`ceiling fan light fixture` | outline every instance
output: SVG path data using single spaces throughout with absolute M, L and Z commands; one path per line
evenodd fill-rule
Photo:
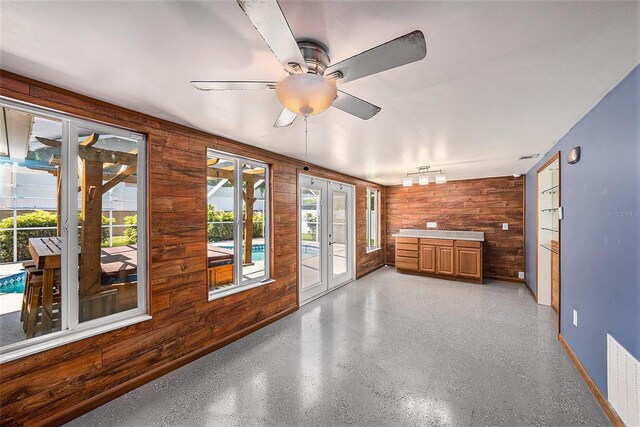
M 316 114 L 321 113 L 331 106 L 337 95 L 337 91 L 335 83 L 321 76 L 307 73 L 308 74 L 293 74 L 286 77 L 277 83 L 276 88 L 276 94 L 280 102 L 289 110 L 299 115 Z

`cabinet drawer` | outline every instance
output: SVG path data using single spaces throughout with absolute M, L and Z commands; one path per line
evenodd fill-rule
M 455 245 L 457 247 L 461 247 L 480 248 L 482 243 L 483 242 L 476 241 L 472 241 L 456 240 Z
M 453 240 L 437 239 L 421 238 L 420 240 L 420 244 L 423 245 L 444 246 L 453 246 Z
M 414 244 L 418 244 L 418 238 L 408 237 L 397 237 L 396 239 L 396 243 L 398 244 L 403 243 Z
M 418 252 L 417 250 L 413 251 L 405 250 L 397 250 L 396 252 L 396 256 L 410 258 L 418 258 Z
M 396 259 L 395 265 L 397 269 L 416 270 L 418 270 L 418 258 L 409 258 L 401 257 L 397 256 Z
M 404 250 L 417 251 L 418 249 L 418 244 L 411 244 L 403 243 L 399 243 L 396 245 L 396 249 L 400 250 Z

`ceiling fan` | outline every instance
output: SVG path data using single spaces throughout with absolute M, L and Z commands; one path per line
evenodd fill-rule
M 421 60 L 426 56 L 426 43 L 422 31 L 416 30 L 351 57 L 335 64 L 331 64 L 326 48 L 317 42 L 306 40 L 296 41 L 277 0 L 237 0 L 239 5 L 285 69 L 287 76 L 277 82 L 269 81 L 210 81 L 202 80 L 190 81 L 195 88 L 204 91 L 227 90 L 258 90 L 262 89 L 275 90 L 278 98 L 285 107 L 276 121 L 273 127 L 283 127 L 291 125 L 298 115 L 318 114 L 331 106 L 365 120 L 369 119 L 378 113 L 382 108 L 337 89 L 337 83 L 344 83 Z

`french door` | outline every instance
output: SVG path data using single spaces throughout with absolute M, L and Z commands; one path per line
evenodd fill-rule
M 353 201 L 354 191 L 353 186 L 304 175 L 300 176 L 300 204 L 299 208 L 300 222 L 300 300 L 302 304 L 352 280 L 354 276 L 354 255 L 355 245 Z

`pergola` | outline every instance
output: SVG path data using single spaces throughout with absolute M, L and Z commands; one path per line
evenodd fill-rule
M 246 221 L 244 227 L 245 240 L 244 249 L 244 264 L 252 264 L 252 259 L 253 229 L 254 209 L 256 200 L 255 195 L 255 191 L 256 183 L 264 180 L 265 169 L 261 168 L 255 168 L 243 172 L 243 181 L 246 182 L 245 188 L 242 189 L 245 206 Z M 233 165 L 222 167 L 213 167 L 220 162 L 220 158 L 213 158 L 207 160 L 207 177 L 228 180 L 235 188 Z
M 137 182 L 137 149 L 127 152 L 110 150 L 93 146 L 99 141 L 99 133 L 92 133 L 81 142 L 78 147 L 78 154 L 80 158 L 79 169 L 80 185 L 78 190 L 82 195 L 81 215 L 82 223 L 80 245 L 82 253 L 79 260 L 80 268 L 79 291 L 81 296 L 89 296 L 98 294 L 102 291 L 101 284 L 101 242 L 102 220 L 102 195 L 122 182 Z M 60 212 L 61 196 L 61 179 L 59 171 L 60 162 L 59 157 L 53 156 L 48 162 L 58 167 L 52 172 L 57 178 L 57 194 L 58 212 Z M 46 146 L 61 149 L 61 142 L 41 137 L 35 137 L 39 142 Z M 121 165 L 119 173 L 105 173 L 105 168 Z M 60 215 L 58 215 L 57 231 L 60 236 Z

